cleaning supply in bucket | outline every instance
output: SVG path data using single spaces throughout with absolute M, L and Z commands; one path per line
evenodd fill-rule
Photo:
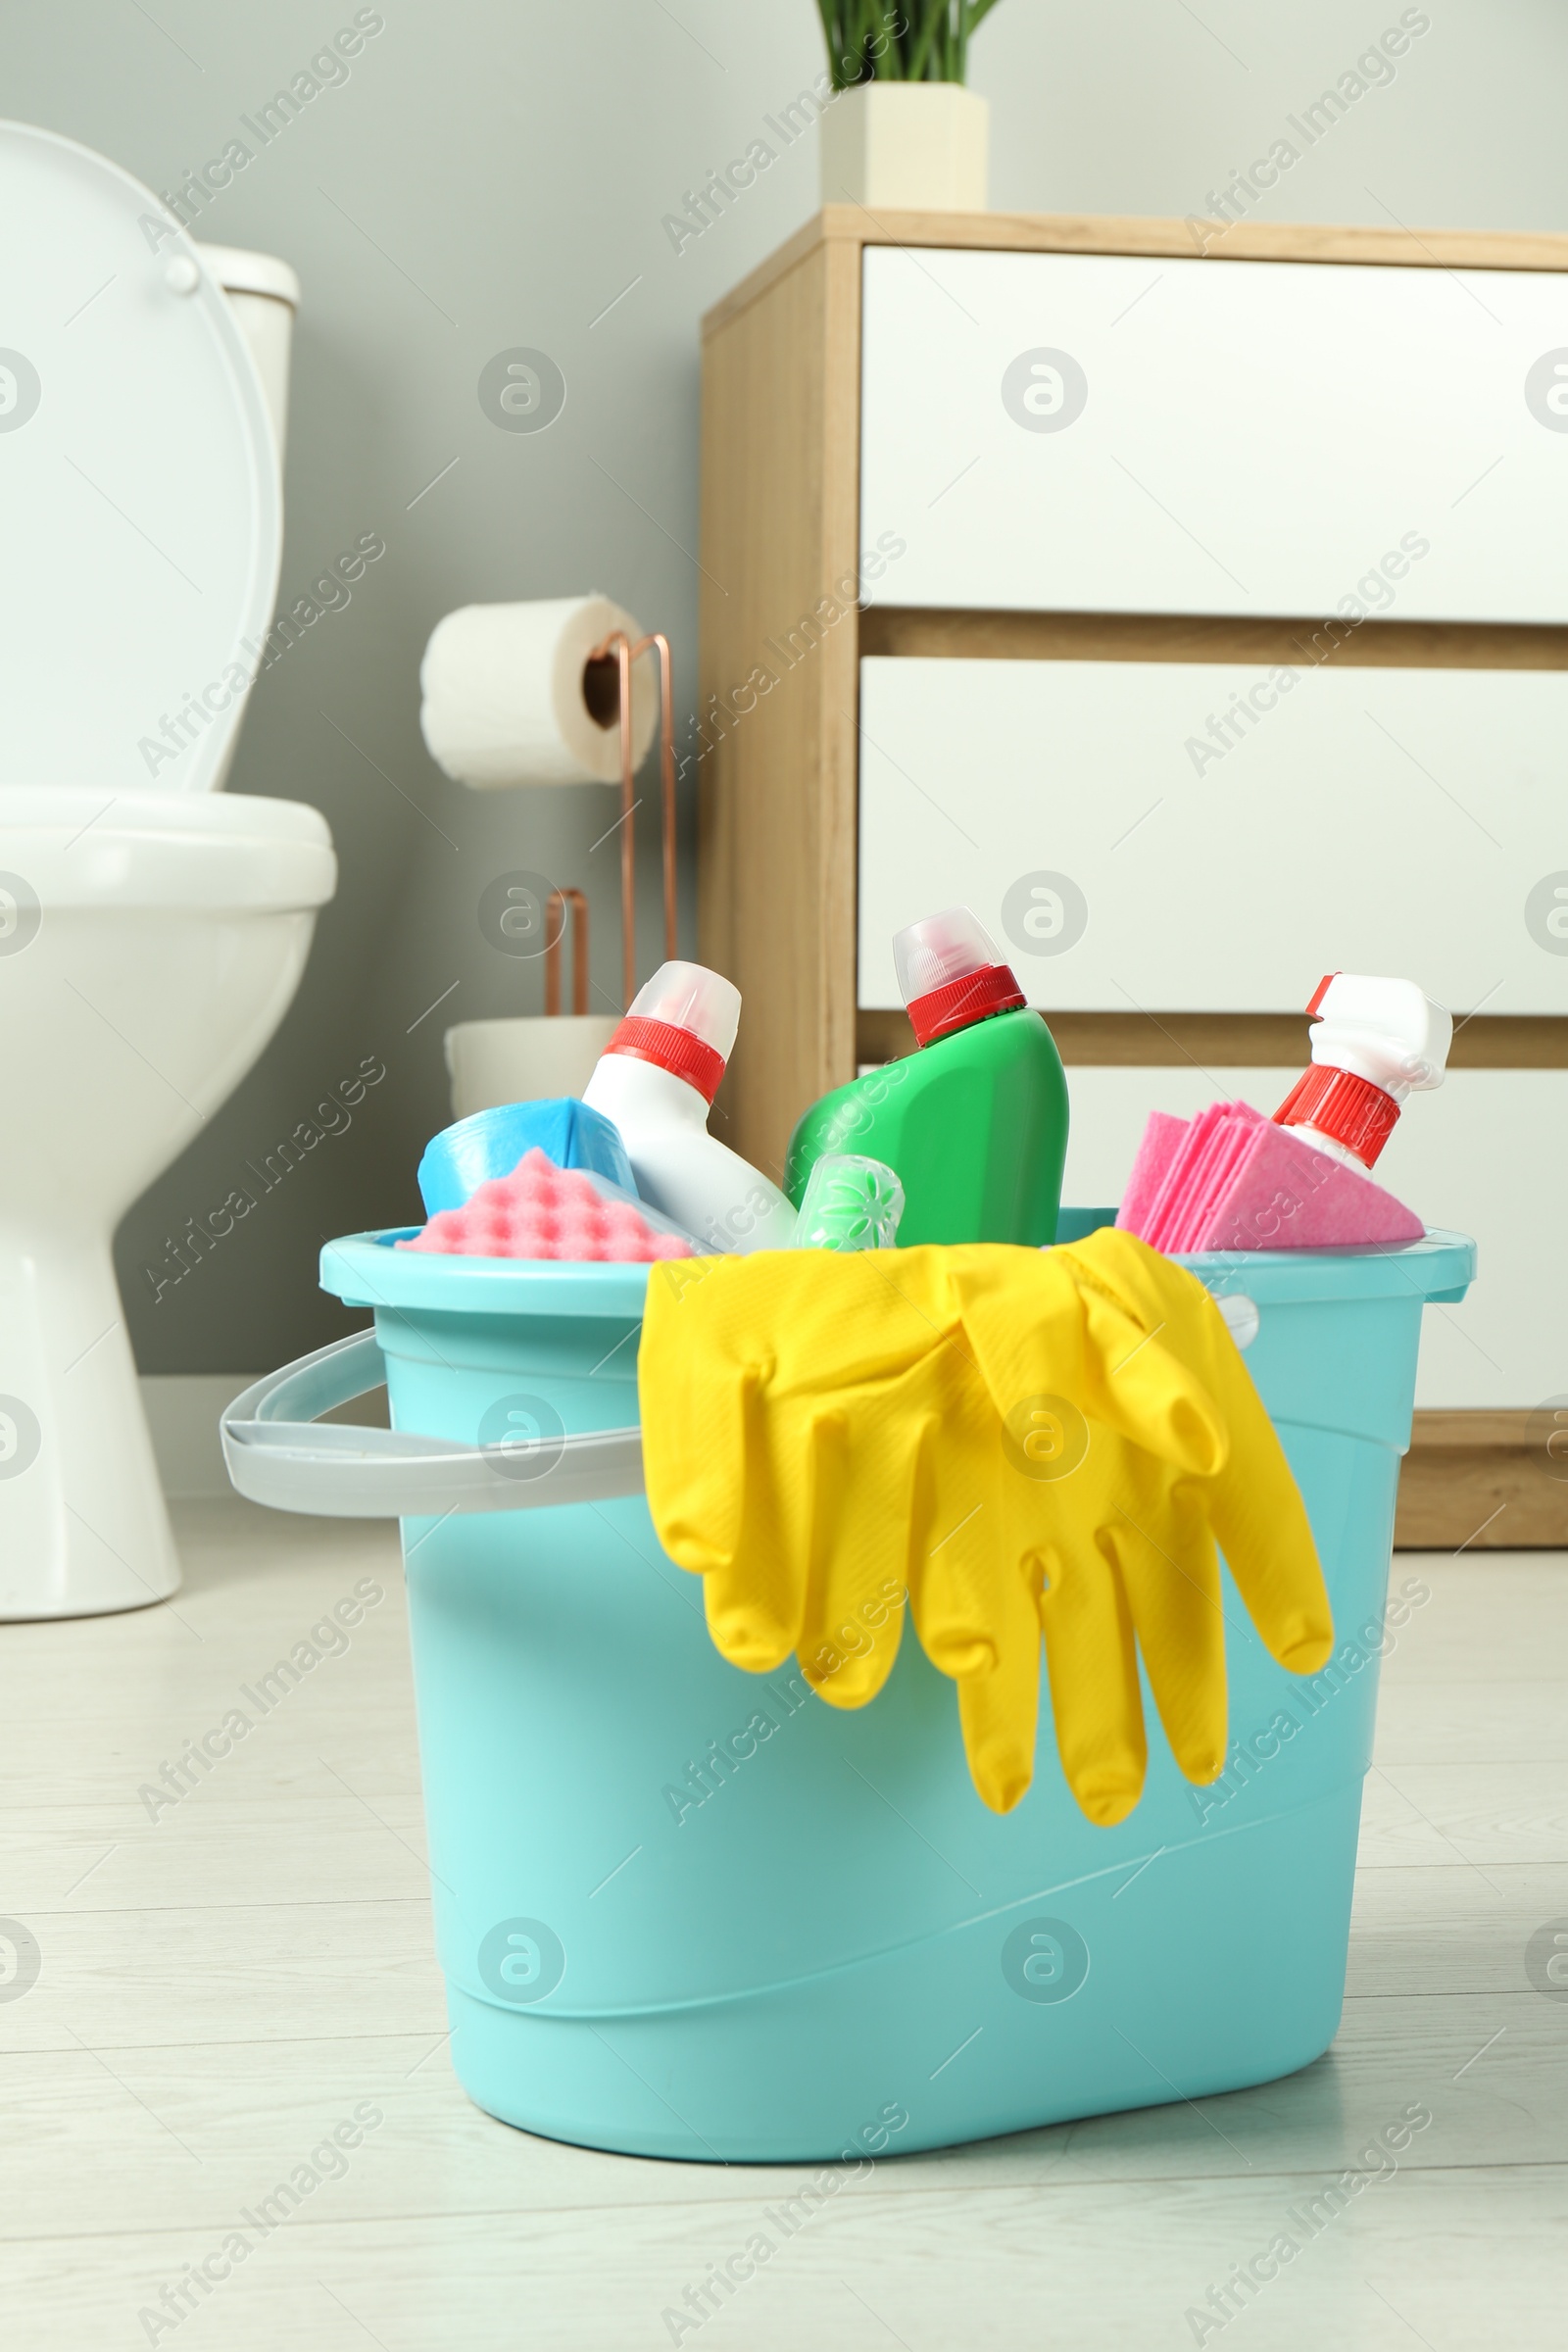
M 1056 1047 L 1041 1014 L 1026 1007 L 1023 991 L 969 909 L 956 906 L 908 926 L 894 938 L 895 965 L 920 1050 L 862 1075 L 823 1097 L 802 1116 L 790 1141 L 784 1190 L 799 1206 L 813 1166 L 825 1153 L 863 1152 L 882 1158 L 898 1170 L 906 1198 L 898 1245 L 989 1242 L 1049 1246 L 1054 1238 L 1068 1128 L 1067 1090 Z
M 882 1161 L 857 1154 L 826 1154 L 814 1164 L 803 1194 L 792 1246 L 852 1251 L 895 1247 L 905 1203 L 903 1187 L 895 1171 Z
M 1312 1063 L 1269 1121 L 1242 1101 L 1211 1105 L 1190 1122 L 1152 1112 L 1116 1222 L 1164 1251 L 1396 1246 L 1419 1240 L 1425 1228 L 1415 1215 L 1368 1175 L 1409 1094 L 1443 1084 L 1452 1019 L 1408 981 L 1337 974 L 1325 977 L 1312 998 Z
M 1306 1009 L 1315 1024 L 1311 1034 L 1311 1065 L 1273 1115 L 1276 1122 L 1363 1173 L 1374 1165 L 1410 1093 L 1435 1090 L 1443 1085 L 1452 1034 L 1452 1017 L 1410 981 L 1341 973 L 1325 975 Z
M 999 1814 L 1018 1803 L 1033 1778 L 1043 1634 L 1061 1767 L 1083 1812 L 1102 1826 L 1123 1820 L 1142 1792 L 1148 1754 L 1139 1685 L 1139 1652 L 1178 1764 L 1192 1782 L 1211 1782 L 1226 1757 L 1226 1679 L 1217 1540 L 1253 1623 L 1276 1659 L 1293 1672 L 1316 1672 L 1332 1645 L 1332 1617 L 1303 1505 L 1258 1396 L 1212 1299 L 1196 1279 L 1125 1234 L 1103 1231 L 1051 1251 L 981 1245 L 905 1251 L 891 1277 L 869 1252 L 798 1251 L 654 1274 L 649 1285 L 638 1371 L 648 1506 L 668 1556 L 704 1578 L 707 1624 L 722 1656 L 753 1673 L 771 1673 L 794 1649 L 807 1682 L 826 1702 L 853 1710 L 872 1700 L 895 1665 L 906 1596 L 928 1659 L 956 1683 L 963 1742 L 976 1791 Z
M 560 1168 L 534 1146 L 509 1175 L 481 1183 L 462 1205 L 440 1209 L 417 1235 L 396 1243 L 399 1250 L 476 1257 L 611 1262 L 651 1262 L 696 1255 L 694 1242 L 619 1188 L 585 1168 Z
M 708 1114 L 734 1045 L 741 1007 L 740 993 L 722 976 L 695 963 L 667 960 L 636 996 L 583 1092 L 587 1104 L 612 1121 L 622 1137 L 641 1196 L 710 1249 L 723 1252 L 788 1249 L 795 1228 L 796 1210 L 776 1186 L 708 1131 Z
M 417 1168 L 418 1187 L 428 1217 L 464 1205 L 483 1182 L 511 1174 L 529 1152 L 537 1148 L 557 1169 L 582 1168 L 597 1173 L 634 1199 L 637 1187 L 622 1140 L 612 1121 L 571 1097 L 516 1102 L 481 1110 L 443 1129 L 427 1146 Z
M 1424 1227 L 1409 1209 L 1376 1183 L 1239 1101 L 1209 1105 L 1190 1122 L 1152 1112 L 1116 1223 L 1165 1252 L 1402 1245 L 1420 1239 Z

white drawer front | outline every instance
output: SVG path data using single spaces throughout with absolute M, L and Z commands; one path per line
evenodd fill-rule
M 1389 617 L 1558 622 L 1568 619 L 1568 580 L 1559 528 L 1568 485 L 1568 278 L 1543 272 L 870 249 L 864 254 L 862 545 L 890 532 L 907 544 L 875 592 L 883 602 L 915 606 L 1304 616 L 1356 608 Z
M 1464 1304 L 1429 1308 L 1424 1322 L 1416 1403 L 1433 1408 L 1532 1408 L 1550 1396 L 1568 1395 L 1568 1237 L 1550 1206 L 1544 1173 L 1568 1165 L 1568 1072 L 1458 1070 L 1439 1093 L 1410 1103 L 1378 1162 L 1377 1176 L 1428 1222 L 1471 1234 L 1480 1246 L 1478 1278 Z M 1299 1072 L 1293 1069 L 1073 1068 L 1068 1069 L 1072 1124 L 1063 1199 L 1084 1205 L 1119 1200 L 1150 1109 L 1190 1117 L 1211 1100 L 1242 1098 L 1271 1112 Z
M 1568 1013 L 1568 674 L 1325 667 L 1298 672 L 1287 690 L 1267 671 L 1201 664 L 873 659 L 861 662 L 858 1002 L 872 1007 L 899 1004 L 890 942 L 895 929 L 945 905 L 967 902 L 992 929 L 1033 1003 L 1064 1009 L 1299 1010 L 1322 972 L 1336 968 L 1408 975 L 1456 1012 Z M 1220 755 L 1206 732 L 1251 695 L 1254 723 Z

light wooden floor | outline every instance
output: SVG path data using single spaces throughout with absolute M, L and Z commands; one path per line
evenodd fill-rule
M 271 1517 L 237 1502 L 187 1506 L 180 1527 L 189 1583 L 173 1605 L 119 1618 L 0 1632 L 6 1804 L 0 1912 L 31 1929 L 42 1953 L 37 1984 L 0 2004 L 0 2340 L 35 2352 L 117 2352 L 151 2340 L 137 2315 L 364 2101 L 385 2120 L 208 2302 L 152 2339 L 186 2352 L 614 2352 L 672 2341 L 661 2314 L 748 2236 L 793 2176 L 614 2159 L 528 2138 L 478 2114 L 450 2076 L 428 1921 L 400 1571 L 389 1530 Z M 1568 1561 L 1531 1554 L 1398 1563 L 1433 1586 L 1387 1664 L 1377 1765 L 1369 1781 L 1346 2019 L 1333 2053 L 1299 2076 L 1255 2091 L 885 2163 L 797 2235 L 722 2313 L 680 2339 L 709 2352 L 871 2352 L 880 2347 L 1155 2352 L 1199 2340 L 1187 2313 L 1409 2103 L 1433 2113 L 1392 2178 L 1370 2187 L 1243 2312 L 1201 2338 L 1253 2352 L 1561 2347 L 1568 2334 L 1568 2002 L 1532 1988 L 1525 1948 L 1544 1922 L 1568 1923 Z M 344 1654 L 326 1661 L 195 1791 L 151 1821 L 137 1790 L 366 1575 L 385 1589 Z

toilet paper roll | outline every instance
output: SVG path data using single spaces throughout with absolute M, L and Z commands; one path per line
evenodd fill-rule
M 635 644 L 643 632 L 631 616 L 601 595 L 466 608 L 446 615 L 432 632 L 421 663 L 421 726 L 429 753 L 448 775 L 474 788 L 612 781 L 619 777 L 619 729 L 613 691 L 599 703 L 603 725 L 585 700 L 584 667 L 592 652 L 612 630 L 623 630 Z M 634 767 L 646 754 L 656 722 L 659 704 L 654 664 L 646 656 L 632 670 L 632 747 Z
M 518 1016 L 459 1024 L 446 1032 L 445 1048 L 454 1118 L 459 1120 L 478 1111 L 519 1102 L 580 1096 L 620 1022 L 618 1014 L 606 1015 Z

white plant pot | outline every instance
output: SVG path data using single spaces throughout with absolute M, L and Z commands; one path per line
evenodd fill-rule
M 959 84 L 872 81 L 856 85 L 830 102 L 820 121 L 823 204 L 858 204 L 870 211 L 889 210 L 970 212 L 986 210 L 989 110 L 986 101 Z
M 445 1053 L 451 1082 L 453 1118 L 463 1118 L 482 1109 L 526 1101 L 580 1098 L 597 1062 L 619 1024 L 619 1014 L 504 1017 L 456 1025 L 445 1034 Z

